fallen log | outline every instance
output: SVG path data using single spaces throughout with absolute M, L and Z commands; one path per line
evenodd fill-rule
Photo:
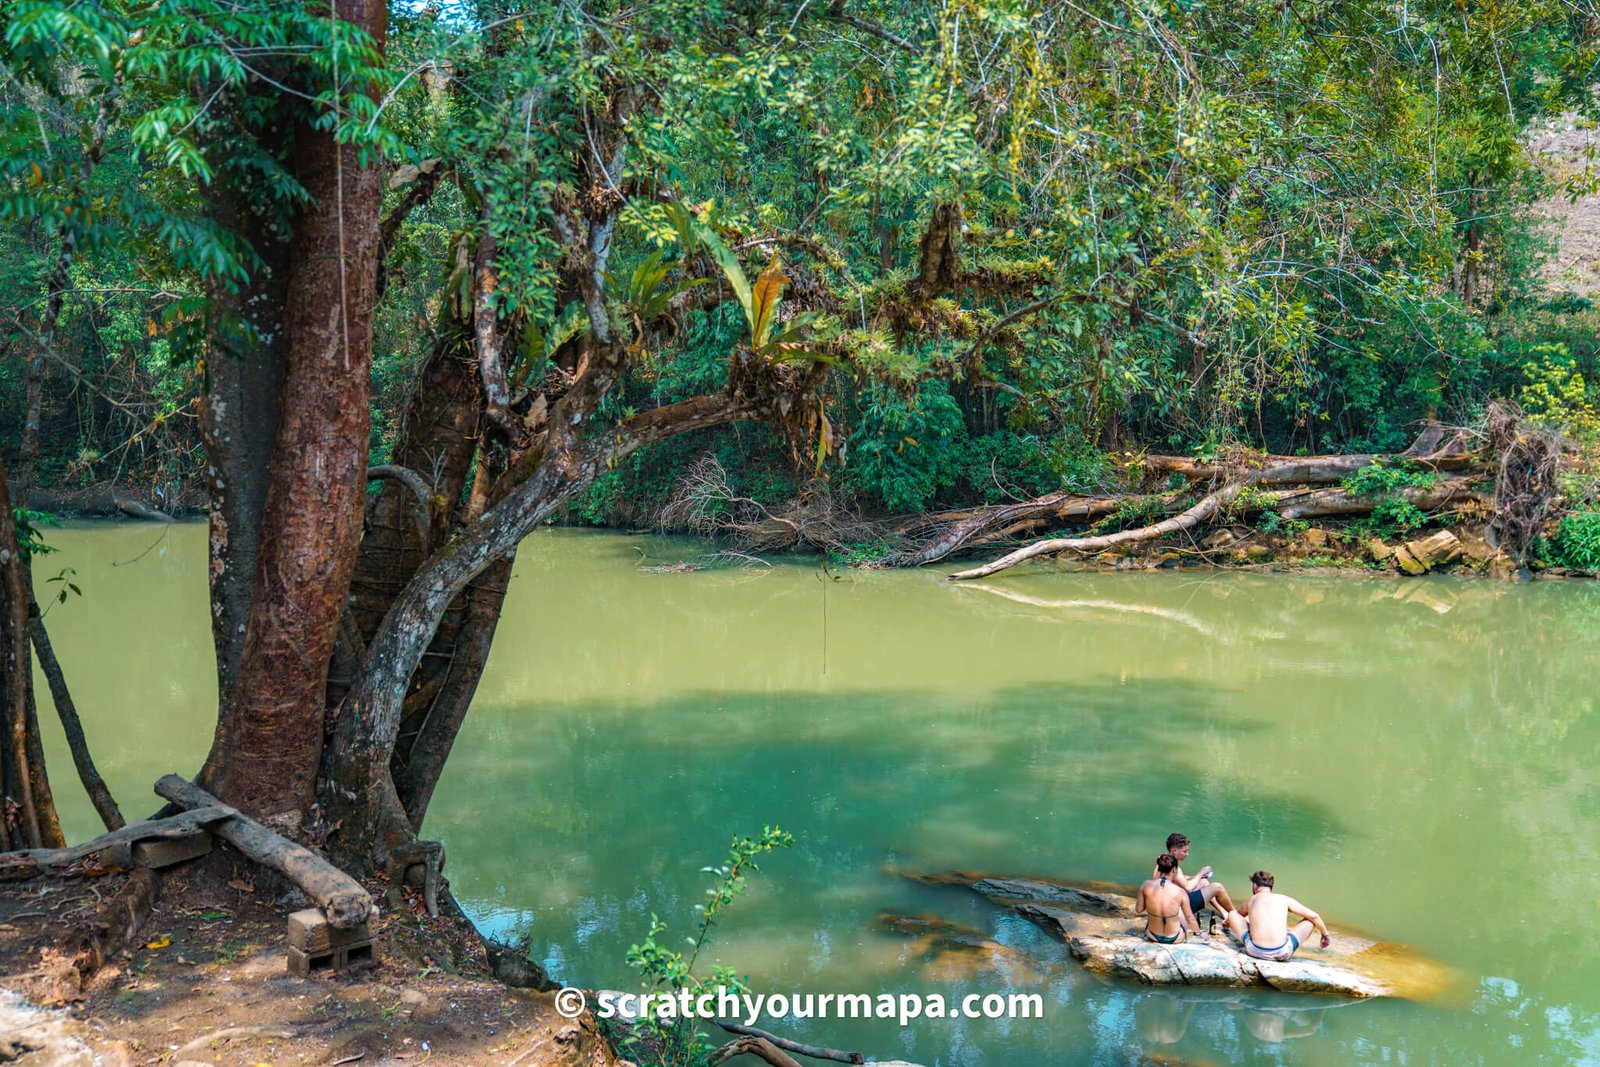
M 332 926 L 337 929 L 349 929 L 367 922 L 374 909 L 371 895 L 350 876 L 310 850 L 281 836 L 242 814 L 234 812 L 209 829 L 254 861 L 279 872 L 295 884 L 323 910 Z M 156 783 L 154 792 L 181 807 L 191 809 L 220 804 L 215 797 L 175 774 L 167 774 Z
M 135 822 L 76 846 L 62 849 L 35 849 L 0 854 L 0 882 L 22 880 L 46 873 L 53 868 L 63 868 L 79 860 L 113 849 L 143 841 L 186 837 L 202 829 L 216 829 L 215 825 L 238 814 L 234 809 L 209 798 L 211 802 L 171 817 Z M 126 866 L 124 861 L 115 865 Z
M 118 892 L 110 899 L 93 920 L 77 927 L 69 937 L 68 946 L 73 952 L 72 962 L 77 975 L 78 991 L 86 990 L 96 973 L 118 953 L 133 946 L 146 920 L 153 910 L 159 886 L 159 879 L 155 872 L 147 868 L 135 868 Z
M 709 1053 L 706 1063 L 710 1065 L 720 1064 L 726 1060 L 743 1055 L 752 1055 L 763 1060 L 774 1067 L 802 1067 L 799 1063 L 769 1041 L 756 1037 L 741 1037 Z
M 1087 523 L 1114 514 L 1122 507 L 1135 505 L 1152 498 L 1144 497 L 1088 497 L 1059 491 L 1030 501 L 984 510 L 955 523 L 942 533 L 901 558 L 901 565 L 918 566 L 944 558 L 952 552 L 980 541 L 985 534 L 1014 528 L 1024 523 L 1048 519 L 1063 523 Z
M 1233 512 L 1232 503 L 1246 490 L 1264 486 L 1298 486 L 1338 482 L 1359 470 L 1394 457 L 1374 454 L 1354 454 L 1341 456 L 1317 456 L 1286 460 L 1244 473 L 1179 514 L 1145 526 L 1097 536 L 1044 539 L 1018 549 L 987 564 L 948 576 L 953 581 L 986 577 L 1038 556 L 1067 551 L 1085 553 L 1148 541 L 1190 530 Z M 1444 456 L 1405 457 L 1406 462 L 1437 471 L 1471 464 L 1472 456 L 1455 453 Z M 1344 505 L 1343 515 L 1370 512 L 1384 497 L 1345 495 L 1339 496 L 1324 496 L 1324 508 L 1339 498 Z M 1310 502 L 1300 498 L 1283 513 L 1286 518 L 1312 514 Z M 1250 508 L 1255 512 L 1274 505 L 1277 500 L 1270 498 Z M 1331 510 L 1316 514 L 1335 514 Z
M 1379 502 L 1370 496 L 1352 494 L 1340 489 L 1325 489 L 1309 493 L 1289 506 L 1277 508 L 1278 514 L 1287 521 L 1355 514 L 1370 510 Z M 1422 510 L 1434 510 L 1470 501 L 1489 504 L 1493 499 L 1486 494 L 1475 491 L 1467 477 L 1443 480 L 1430 487 L 1409 487 L 1395 491 L 1392 497 L 1407 501 Z
M 812 1058 L 859 1065 L 866 1062 L 863 1053 L 849 1052 L 811 1045 L 785 1038 L 754 1027 L 717 1020 L 717 1025 L 723 1030 L 743 1037 L 758 1038 L 788 1052 L 792 1052 Z

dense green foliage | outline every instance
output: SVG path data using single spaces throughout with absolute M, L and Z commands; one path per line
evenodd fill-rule
M 1576 511 L 1563 517 L 1552 540 L 1553 555 L 1556 561 L 1565 566 L 1591 571 L 1600 571 L 1600 512 L 1586 511 Z
M 1536 416 L 1594 434 L 1597 315 L 1586 300 L 1543 293 L 1536 271 L 1545 247 L 1528 206 L 1551 189 L 1521 147 L 1530 125 L 1592 106 L 1598 20 L 1586 6 L 1545 0 L 1516 4 L 1045 3 L 1010 0 L 812 4 L 789 0 L 395 7 L 385 59 L 311 5 L 30 1 L 6 7 L 0 114 L 0 315 L 9 357 L 0 365 L 1 447 L 17 446 L 25 395 L 21 355 L 32 350 L 63 240 L 76 248 L 47 367 L 41 481 L 67 487 L 115 478 L 172 493 L 192 482 L 201 461 L 193 414 L 207 340 L 239 327 L 214 315 L 219 288 L 249 288 L 251 246 L 215 216 L 209 190 L 243 191 L 292 212 L 303 198 L 283 166 L 291 141 L 237 89 L 263 78 L 303 95 L 308 119 L 331 124 L 395 166 L 441 158 L 454 176 L 400 230 L 376 331 L 374 454 L 384 455 L 413 372 L 466 294 L 464 253 L 481 217 L 498 243 L 499 313 L 517 323 L 512 387 L 546 374 L 549 354 L 585 325 L 574 294 L 559 291 L 552 219 L 571 198 L 626 196 L 606 281 L 610 315 L 635 326 L 635 358 L 614 414 L 723 386 L 733 348 L 832 362 L 824 420 L 807 436 L 748 426 L 669 441 L 607 472 L 571 513 L 588 522 L 646 522 L 696 457 L 717 454 L 741 495 L 774 504 L 814 483 L 869 510 L 907 511 L 1105 485 L 1109 450 L 1209 451 L 1238 441 L 1281 451 L 1395 448 L 1428 415 L 1469 420 L 1489 397 L 1520 396 Z M 598 111 L 615 105 L 618 85 L 636 86 L 617 189 L 582 188 L 578 178 Z

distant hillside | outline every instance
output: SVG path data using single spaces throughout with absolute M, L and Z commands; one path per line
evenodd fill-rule
M 1570 290 L 1586 296 L 1600 295 L 1600 194 L 1589 194 L 1573 202 L 1563 195 L 1541 202 L 1535 210 L 1549 219 L 1557 231 L 1558 245 L 1555 255 L 1543 270 L 1549 288 L 1558 291 Z M 1600 168 L 1600 130 L 1568 123 L 1532 137 L 1529 147 L 1535 158 L 1555 176 L 1564 177 L 1582 172 L 1586 166 Z

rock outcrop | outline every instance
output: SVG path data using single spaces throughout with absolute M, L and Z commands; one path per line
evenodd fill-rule
M 1226 933 L 1170 946 L 1149 942 L 1138 934 L 1143 922 L 1134 916 L 1134 899 L 1125 888 L 1098 883 L 1070 883 L 1030 877 L 996 877 L 961 872 L 935 875 L 909 875 L 924 884 L 963 886 L 1025 917 L 1064 942 L 1073 958 L 1096 975 L 1151 985 L 1265 989 L 1353 998 L 1396 997 L 1422 999 L 1436 995 L 1450 985 L 1449 971 L 1406 946 L 1378 941 L 1335 928 L 1333 944 L 1327 951 L 1309 945 L 1288 962 L 1261 961 L 1244 954 Z
M 1462 555 L 1462 545 L 1454 533 L 1448 530 L 1440 530 L 1424 538 L 1406 542 L 1396 549 L 1393 557 L 1400 570 L 1407 575 L 1421 575 L 1436 567 L 1455 561 Z

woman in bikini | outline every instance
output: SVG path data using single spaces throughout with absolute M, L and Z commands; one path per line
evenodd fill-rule
M 1156 877 L 1146 881 L 1140 886 L 1137 896 L 1135 914 L 1148 916 L 1143 936 L 1148 940 L 1163 944 L 1177 944 L 1187 939 L 1186 931 L 1201 932 L 1190 905 L 1187 892 L 1171 880 L 1171 875 L 1178 865 L 1177 859 L 1168 851 L 1157 857 L 1155 871 Z

